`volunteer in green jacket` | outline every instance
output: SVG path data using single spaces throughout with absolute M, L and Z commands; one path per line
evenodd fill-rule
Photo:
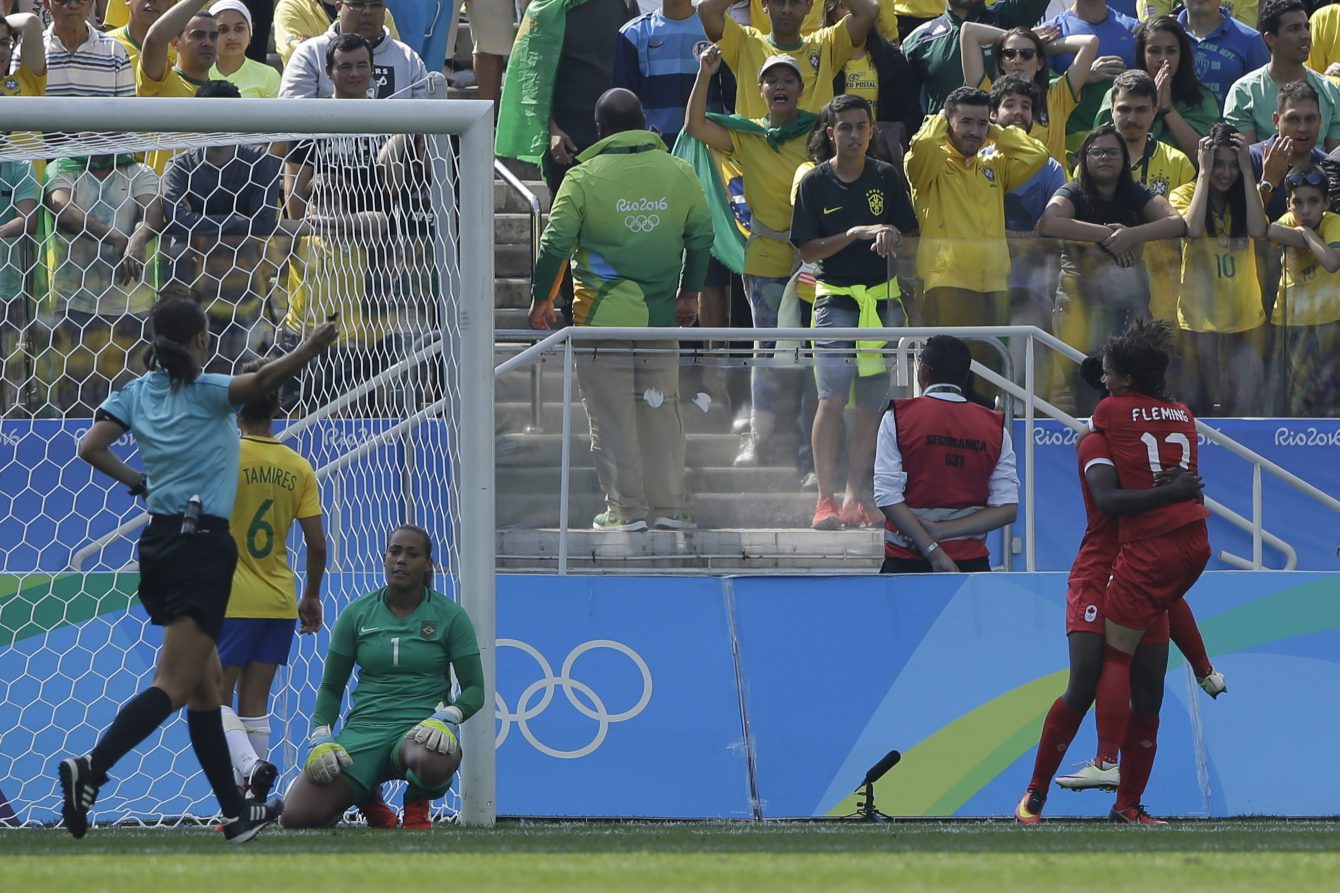
M 695 320 L 713 234 L 705 193 L 689 163 L 670 155 L 660 137 L 646 130 L 643 109 L 637 95 L 618 87 L 603 94 L 595 106 L 595 123 L 599 142 L 580 154 L 555 195 L 536 264 L 530 318 L 531 328 L 548 329 L 555 321 L 553 298 L 565 262 L 571 257 L 574 286 L 573 320 L 576 325 L 627 327 L 691 326 Z M 578 360 L 577 374 L 591 428 L 591 450 L 608 509 L 594 518 L 593 529 L 623 531 L 646 530 L 648 517 L 660 529 L 685 529 L 695 527 L 684 479 L 685 442 L 679 396 L 678 341 L 602 341 L 596 360 Z
M 832 121 L 826 132 L 836 150 L 835 157 L 814 167 L 800 182 L 790 227 L 791 238 L 804 261 L 816 264 L 814 328 L 875 328 L 903 326 L 907 320 L 893 266 L 894 251 L 903 233 L 916 228 L 915 214 L 895 166 L 866 157 L 873 129 L 873 112 L 868 100 L 851 94 L 836 97 L 828 106 Z M 881 349 L 885 341 L 816 340 L 816 347 L 830 350 L 815 357 L 819 401 L 811 436 L 819 495 L 812 526 L 817 529 L 883 525 L 884 518 L 873 502 L 873 466 L 878 422 L 890 389 L 890 379 Z M 840 510 L 832 494 L 843 413 L 850 393 L 855 395 L 858 421 L 848 437 L 849 459 L 845 496 Z M 846 352 L 857 349 L 855 367 Z

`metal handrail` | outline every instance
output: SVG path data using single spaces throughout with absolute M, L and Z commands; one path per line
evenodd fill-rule
M 530 205 L 531 227 L 531 252 L 530 256 L 531 278 L 533 278 L 536 260 L 539 254 L 539 248 L 542 229 L 541 219 L 542 213 L 541 203 L 538 197 L 509 169 L 499 159 L 495 159 L 494 164 L 495 173 L 515 192 L 519 194 Z

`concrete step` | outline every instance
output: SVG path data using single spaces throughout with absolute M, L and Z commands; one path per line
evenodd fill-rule
M 747 392 L 748 366 L 743 363 L 720 357 L 701 358 L 688 353 L 681 356 L 680 391 L 690 396 L 702 390 L 713 396 L 713 402 L 723 402 L 730 383 L 738 379 L 741 389 Z M 562 399 L 563 354 L 557 352 L 544 355 L 539 364 L 541 384 L 541 399 L 547 403 L 559 403 Z M 530 367 L 512 371 L 495 382 L 495 400 L 499 402 L 530 402 L 532 391 Z M 530 343 L 518 343 L 511 349 L 495 351 L 495 365 L 513 356 Z M 529 331 L 527 319 L 520 317 L 521 324 L 510 328 Z M 529 294 L 524 297 L 524 306 L 529 308 Z
M 558 462 L 562 447 L 562 433 L 547 431 L 541 434 L 507 433 L 500 436 L 496 449 L 496 464 L 500 468 L 551 466 Z M 741 437 L 730 433 L 688 433 L 686 437 L 686 466 L 690 468 L 731 467 L 741 445 Z M 573 467 L 590 467 L 590 433 L 584 426 L 574 425 L 571 453 Z M 779 434 L 776 456 L 794 456 L 794 437 L 789 445 Z
M 507 183 L 495 177 L 494 188 L 494 204 L 495 212 L 528 213 L 532 210 L 528 201 L 518 193 Z M 524 185 L 539 199 L 542 212 L 548 213 L 550 203 L 550 197 L 548 187 L 541 181 L 528 181 Z
M 531 283 L 529 276 L 519 277 L 509 277 L 497 276 L 495 280 L 495 293 L 494 306 L 500 310 L 507 309 L 525 310 L 529 308 Z M 495 329 L 529 329 L 528 317 L 523 312 L 518 321 L 512 317 L 508 317 L 509 321 L 505 326 L 499 322 L 499 318 L 495 313 Z
M 495 245 L 512 245 L 516 244 L 531 246 L 532 219 L 530 213 L 497 212 L 494 217 L 494 223 Z M 539 225 L 543 227 L 543 219 Z
M 743 499 L 737 493 L 704 493 L 695 495 L 694 515 L 700 528 L 781 528 L 793 530 L 808 530 L 814 512 L 815 498 L 812 494 L 758 493 Z M 559 526 L 559 504 L 556 496 L 518 495 L 499 495 L 496 501 L 496 523 L 499 528 L 551 528 Z M 570 493 L 568 528 L 589 529 L 592 519 L 606 508 L 599 489 Z
M 495 278 L 524 278 L 528 280 L 532 274 L 532 253 L 530 245 L 526 244 L 495 244 L 494 253 L 494 266 Z
M 701 529 L 686 532 L 654 531 L 628 534 L 576 529 L 567 530 L 567 569 L 579 571 L 708 570 L 723 572 L 804 571 L 871 573 L 877 571 L 882 559 L 882 533 L 877 530 L 818 531 L 789 529 Z M 522 530 L 510 529 L 496 531 L 496 551 L 498 568 L 554 571 L 558 567 L 559 531 L 551 529 Z
M 801 493 L 798 475 L 794 468 L 772 467 L 740 468 L 689 468 L 686 473 L 686 484 L 691 492 L 706 494 L 751 494 L 769 493 L 791 495 Z M 560 486 L 560 471 L 557 457 L 550 465 L 499 468 L 496 478 L 496 493 L 500 496 L 552 496 L 556 500 Z M 599 492 L 599 485 L 592 467 L 572 469 L 570 492 L 581 493 Z
M 681 412 L 687 431 L 693 433 L 724 433 L 730 431 L 732 416 L 724 403 L 714 400 L 709 403 L 699 400 L 708 407 L 704 411 L 700 405 L 688 401 L 694 399 L 696 391 L 680 394 L 686 401 Z M 519 431 L 534 426 L 536 421 L 531 400 L 509 402 L 495 402 L 495 414 L 498 430 L 509 431 Z M 540 428 L 549 433 L 560 433 L 562 424 L 562 404 L 557 402 L 540 403 L 538 421 Z M 572 416 L 573 429 L 587 429 L 588 423 L 584 404 L 579 400 L 574 400 Z
M 543 186 L 543 178 L 539 166 L 512 158 L 501 158 L 502 165 L 524 182 L 535 183 Z

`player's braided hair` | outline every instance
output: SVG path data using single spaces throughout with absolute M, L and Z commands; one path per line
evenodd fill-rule
M 412 532 L 420 536 L 423 540 L 425 553 L 429 561 L 429 567 L 424 576 L 423 584 L 426 589 L 432 589 L 433 571 L 433 544 L 431 536 L 423 527 L 409 523 L 402 523 L 393 528 L 388 535 L 388 541 L 399 531 L 404 530 Z
M 1174 344 L 1171 330 L 1163 320 L 1135 320 L 1123 334 L 1110 336 L 1102 350 L 1115 372 L 1132 377 L 1131 390 L 1162 400 L 1168 400 L 1165 378 Z
M 158 367 L 168 372 L 174 388 L 181 384 L 194 382 L 201 371 L 190 351 L 190 342 L 208 327 L 207 319 L 199 305 L 187 299 L 176 298 L 164 301 L 155 306 L 150 317 L 151 343 L 144 356 L 145 365 L 151 369 Z

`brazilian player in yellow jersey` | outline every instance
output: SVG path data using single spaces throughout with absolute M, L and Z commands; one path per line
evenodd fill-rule
M 433 569 L 431 537 L 423 528 L 403 524 L 390 532 L 384 558 L 387 585 L 357 598 L 343 610 L 335 624 L 311 721 L 312 729 L 303 772 L 289 791 L 283 819 L 286 828 L 322 827 L 339 818 L 348 807 L 363 800 L 382 782 L 402 778 L 410 783 L 405 795 L 404 829 L 430 829 L 430 801 L 446 794 L 461 760 L 458 725 L 479 711 L 484 702 L 484 676 L 473 626 L 467 613 L 448 597 L 430 587 Z M 358 666 L 358 684 L 349 697 L 352 705 L 338 734 L 332 733 L 353 667 Z M 460 692 L 451 697 L 453 672 Z
M 269 750 L 269 696 L 277 668 L 288 663 L 294 637 L 295 618 L 301 621 L 301 633 L 317 633 L 323 620 L 320 594 L 327 554 L 317 480 L 309 461 L 271 436 L 273 420 L 280 410 L 279 394 L 270 393 L 245 405 L 238 416 L 242 432 L 237 493 L 229 527 L 240 555 L 218 644 L 223 673 L 223 720 L 236 779 L 253 797 L 264 800 L 278 772 L 266 758 Z M 296 580 L 288 561 L 285 538 L 294 522 L 301 528 L 306 550 L 305 587 L 295 606 Z M 243 371 L 254 372 L 264 365 L 258 361 L 247 364 Z

